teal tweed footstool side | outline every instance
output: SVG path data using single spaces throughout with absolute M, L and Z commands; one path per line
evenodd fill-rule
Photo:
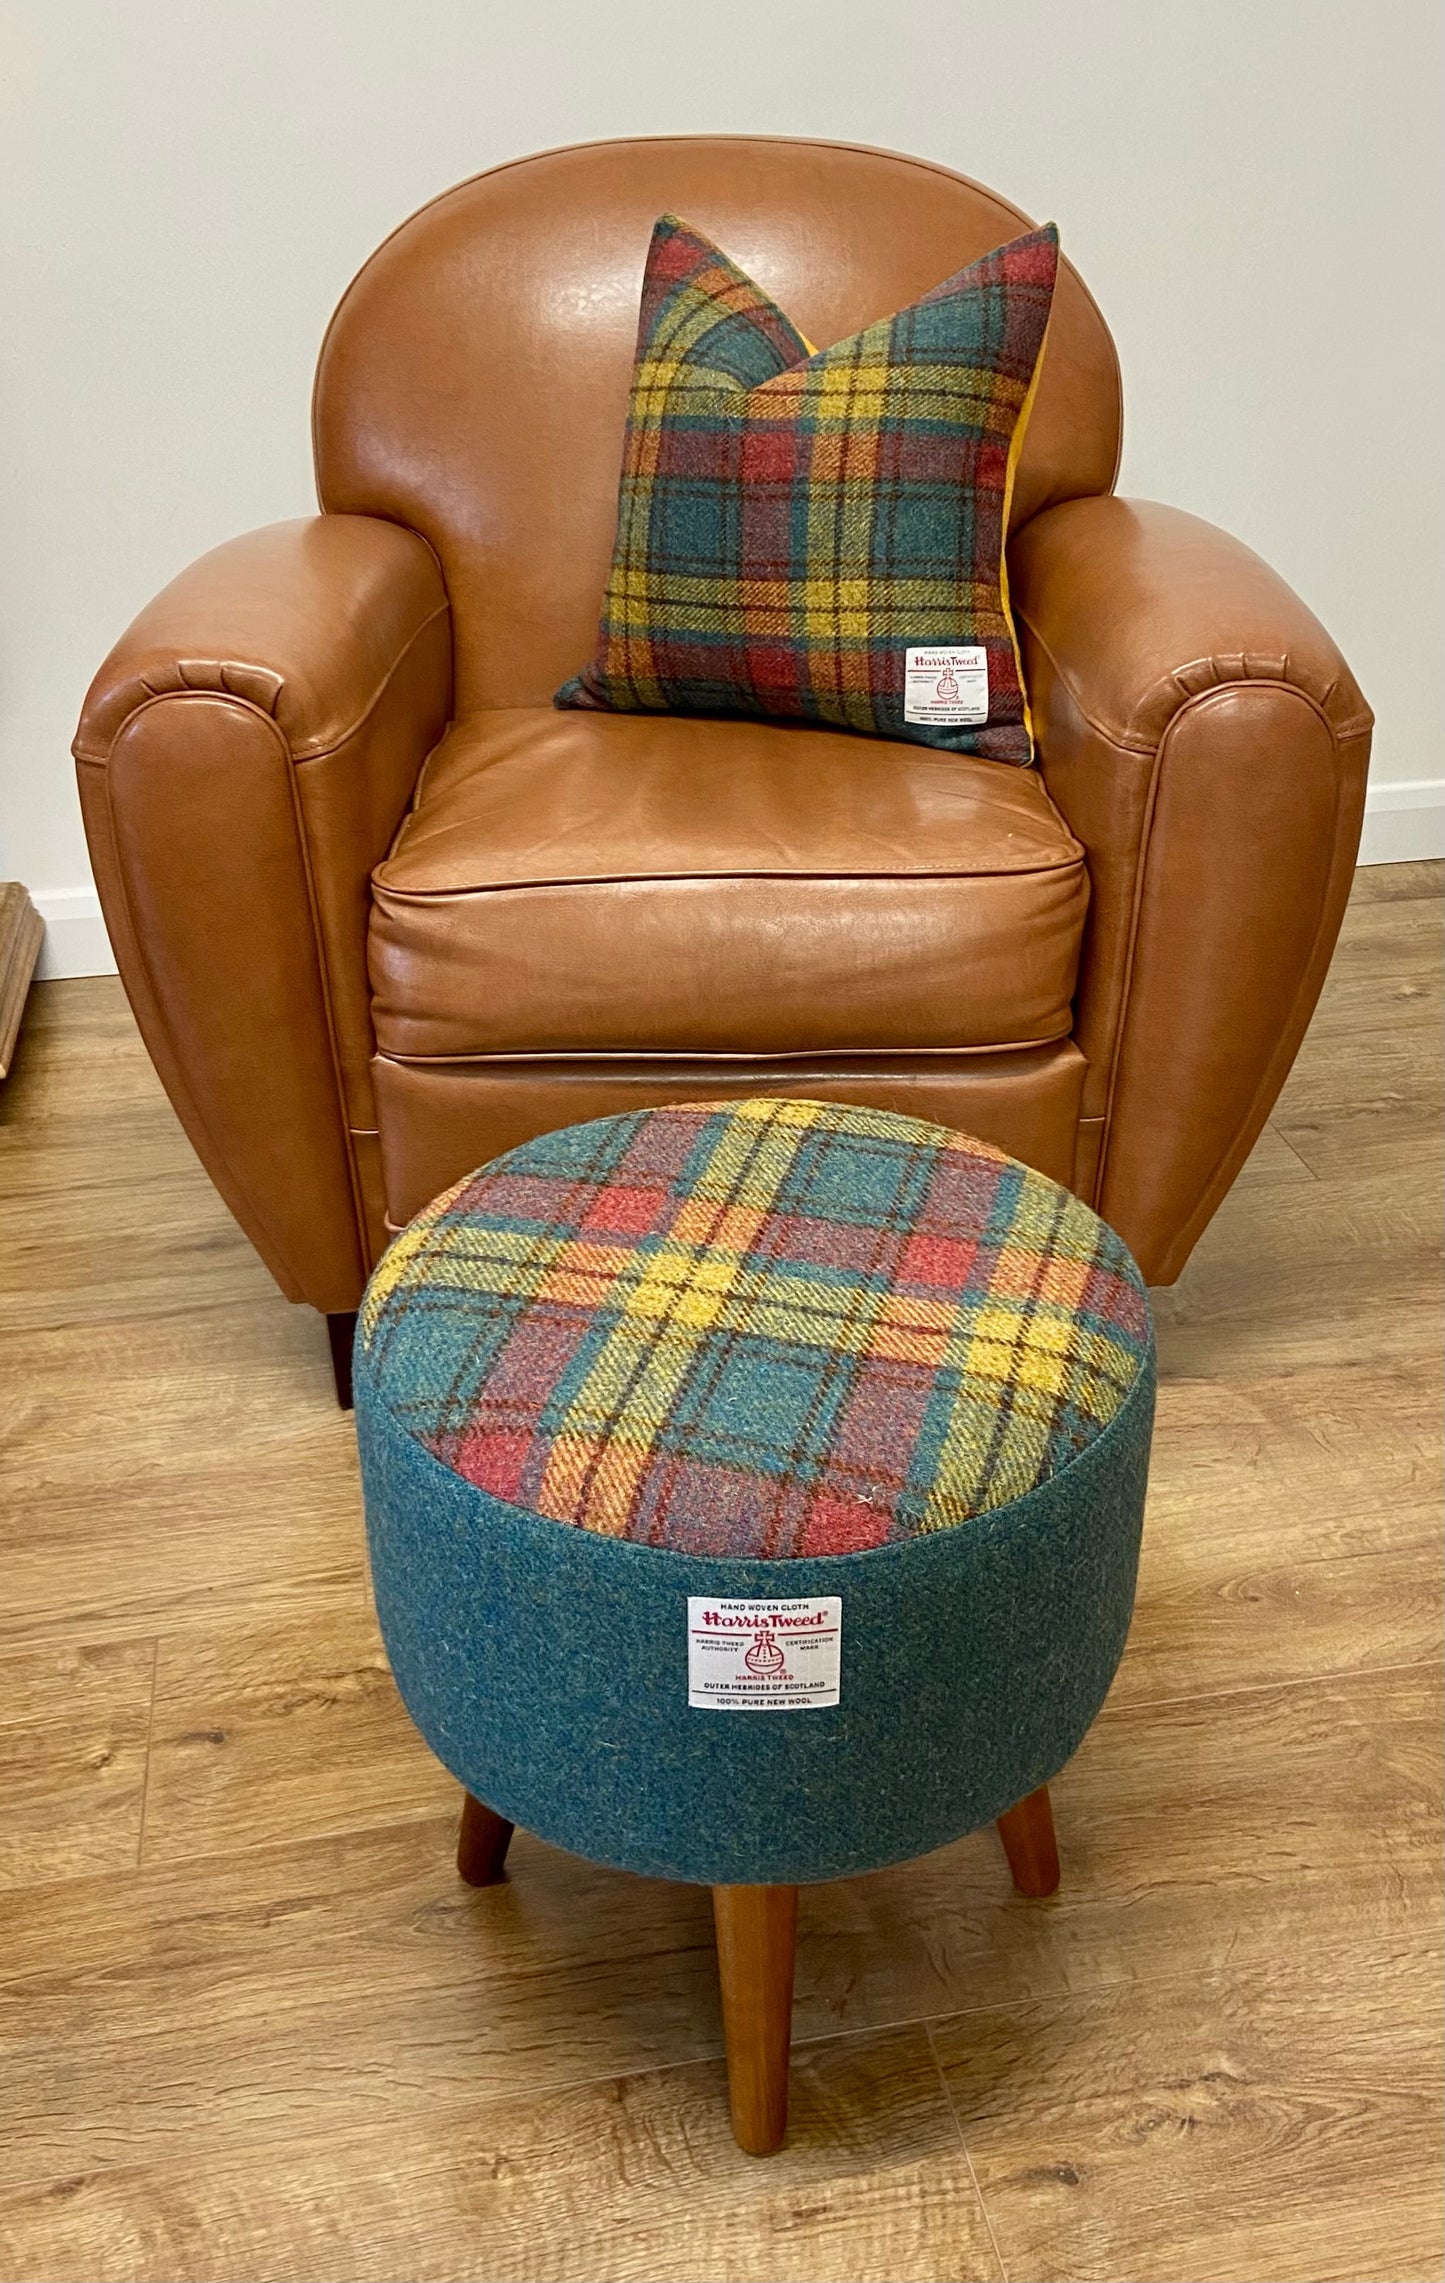
M 765 2153 L 784 2133 L 796 1886 L 912 1858 L 997 1819 L 1019 1885 L 1049 1893 L 1059 1877 L 1046 1785 L 1079 1744 L 1113 1679 L 1132 1609 L 1154 1402 L 1152 1323 L 1140 1275 L 1119 1239 L 1069 1192 L 985 1144 L 903 1116 L 821 1103 L 764 1099 L 640 1111 L 541 1136 L 439 1197 L 396 1240 L 374 1273 L 357 1323 L 356 1410 L 375 1597 L 397 1684 L 419 1729 L 468 1792 L 459 1867 L 478 1884 L 498 1876 L 513 1825 L 604 1865 L 713 1887 L 735 2128 L 743 2146 Z

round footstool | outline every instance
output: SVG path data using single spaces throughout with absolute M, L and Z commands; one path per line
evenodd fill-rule
M 459 1867 L 478 1884 L 498 1875 L 513 1824 L 604 1865 L 714 1887 L 735 2131 L 757 2153 L 778 2145 L 784 2126 L 796 1887 L 915 1857 L 997 1818 L 1020 1886 L 1047 1893 L 1059 1877 L 1045 1783 L 1075 1751 L 1115 1674 L 1132 1607 L 1154 1400 L 1152 1328 L 1144 1285 L 1120 1239 L 1069 1192 L 978 1140 L 898 1115 L 806 1101 L 759 1099 L 641 1111 L 550 1133 L 509 1153 L 437 1199 L 398 1237 L 374 1273 L 358 1321 L 354 1389 L 374 1588 L 392 1669 L 413 1719 L 468 1794 Z

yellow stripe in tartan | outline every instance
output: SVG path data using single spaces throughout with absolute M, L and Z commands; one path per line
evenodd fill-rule
M 846 713 L 863 704 L 872 709 L 873 644 L 862 641 L 852 648 L 845 647 L 841 639 L 831 649 L 823 648 L 807 653 L 809 687 L 821 698 L 829 698 Z
M 1052 1420 L 1049 1405 L 1036 1410 L 1029 1388 L 1020 1388 L 1017 1404 L 1001 1405 L 1000 1393 L 1014 1382 L 1018 1368 L 1017 1341 L 1023 1318 L 1006 1309 L 985 1305 L 976 1312 L 961 1354 L 963 1381 L 943 1443 L 921 1526 L 924 1530 L 942 1526 L 960 1498 L 967 1512 L 979 1507 L 985 1482 L 1018 1468 L 1021 1477 L 1033 1463 L 1029 1480 L 1035 1479 L 1046 1448 Z
M 454 1188 L 399 1235 L 374 1273 L 365 1302 L 365 1335 L 368 1340 L 387 1298 L 398 1285 L 412 1280 L 453 1290 L 485 1292 L 501 1296 L 533 1298 L 560 1254 L 568 1248 L 564 1238 L 504 1230 L 470 1222 L 439 1229 L 435 1223 L 459 1192 Z M 610 1278 L 630 1256 L 614 1249 L 607 1264 L 598 1263 L 598 1273 Z M 599 1289 L 595 1282 L 588 1287 L 594 1305 Z
M 633 1256 L 626 1248 L 593 1243 L 572 1237 L 531 1234 L 500 1228 L 480 1228 L 473 1224 L 445 1231 L 436 1254 L 471 1288 L 505 1294 L 540 1291 L 559 1273 L 583 1281 L 595 1293 L 598 1285 L 608 1285 L 625 1270 Z M 433 1269 L 433 1280 L 446 1282 Z
M 703 1334 L 670 1324 L 665 1330 L 624 1320 L 612 1329 L 584 1382 L 571 1402 L 544 1472 L 541 1510 L 558 1519 L 572 1520 L 582 1500 L 589 1458 L 601 1448 L 615 1447 L 632 1455 L 601 1483 L 586 1486 L 604 1515 L 610 1515 L 627 1479 L 637 1480 L 674 1406 L 683 1381 L 706 1342 Z
M 727 640 L 758 631 L 792 632 L 804 653 L 825 652 L 832 644 L 851 657 L 866 660 L 884 646 L 950 640 L 957 634 L 959 619 L 952 605 L 876 610 L 860 632 L 856 614 L 847 614 L 845 635 L 838 632 L 840 619 L 825 612 L 804 614 L 772 609 L 755 614 L 732 596 L 715 604 L 652 608 L 650 617 L 646 606 L 609 600 L 604 621 L 609 643 L 632 646 L 638 656 L 654 657 L 652 636 L 691 635 Z M 825 657 L 815 665 L 817 673 L 826 673 Z M 974 633 L 986 636 L 988 629 L 975 626 Z
M 846 1121 L 854 1114 L 826 1103 L 790 1098 L 752 1097 L 740 1103 L 723 1102 L 700 1105 L 712 1110 L 726 1111 L 742 1124 L 751 1123 L 783 1129 L 805 1130 L 815 1128 L 854 1132 L 863 1130 Z
M 834 491 L 851 485 L 870 491 L 876 482 L 881 439 L 877 431 L 857 432 L 841 427 L 835 432 L 820 432 L 810 438 L 807 481 L 810 487 L 825 491 Z M 867 502 L 871 516 L 874 502 Z
M 553 1440 L 536 1499 L 536 1511 L 556 1521 L 571 1521 L 583 1505 L 586 1475 L 596 1456 L 598 1445 L 594 1439 L 561 1431 Z
M 682 1202 L 675 1215 L 670 1235 L 676 1243 L 688 1245 L 705 1245 L 738 1256 L 748 1251 L 768 1217 L 762 1208 L 721 1204 L 717 1201 L 690 1196 Z
M 945 1527 L 958 1516 L 1021 1494 L 1038 1480 L 1061 1398 L 1103 1425 L 1113 1417 L 1137 1374 L 1138 1358 L 1104 1335 L 1091 1335 L 1075 1322 L 991 1302 L 977 1312 L 959 1357 L 964 1378 L 942 1449 L 921 1528 Z M 1081 1360 L 1080 1349 L 1090 1350 L 1089 1365 Z
M 467 1184 L 454 1185 L 398 1237 L 372 1277 L 363 1326 L 368 1336 L 387 1299 L 423 1255 L 425 1282 L 446 1288 L 596 1307 L 609 1305 L 654 1324 L 753 1332 L 857 1354 L 876 1352 L 903 1360 L 940 1361 L 961 1315 L 956 1304 L 898 1292 L 881 1294 L 780 1269 L 742 1271 L 742 1258 L 770 1210 L 804 1133 L 813 1127 L 868 1138 L 891 1138 L 887 1117 L 847 1106 L 760 1098 L 732 1106 L 718 1146 L 679 1212 L 669 1243 L 654 1254 L 583 1238 L 518 1231 L 471 1221 L 445 1228 L 435 1225 Z M 1109 1381 L 1130 1385 L 1136 1366 L 1130 1351 L 1097 1334 L 1088 1336 L 1089 1366 Z M 976 1320 L 972 1333 L 989 1347 L 1008 1347 L 1018 1335 L 1011 1309 L 995 1304 Z M 1030 1338 L 1048 1350 L 1072 1327 L 1038 1311 L 1031 1321 Z M 940 1131 L 941 1146 L 1002 1161 L 1003 1153 Z M 1001 1255 L 1006 1283 L 1028 1287 L 1027 1259 Z M 1081 1290 L 1088 1268 L 1082 1263 L 1057 1304 L 1066 1308 L 1075 1282 Z M 1078 1240 L 1088 1245 L 1088 1215 L 1077 1207 Z M 1031 1218 L 1032 1189 L 1020 1199 L 1019 1220 Z M 1062 1278 L 1068 1264 L 1052 1259 L 1048 1271 Z
M 958 595 L 974 592 L 968 581 L 948 590 L 937 580 L 894 578 L 870 573 L 866 545 L 850 558 L 850 568 L 836 576 L 772 576 L 763 581 L 694 576 L 633 565 L 617 574 L 606 600 L 607 620 L 612 627 L 638 627 L 660 621 L 665 632 L 673 616 L 683 630 L 702 623 L 699 613 L 716 613 L 718 627 L 704 626 L 704 631 L 742 631 L 749 608 L 827 611 L 868 607 L 875 635 L 909 635 L 931 620 L 943 627 L 957 627 Z M 967 606 L 985 635 L 994 629 L 985 587 Z M 826 501 L 819 510 L 820 528 L 837 520 Z
M 1040 1301 L 1058 1307 L 1068 1318 L 1078 1307 L 1088 1286 L 1091 1263 L 1083 1259 L 1049 1255 L 1043 1262 L 1038 1272 L 1036 1288 Z
M 992 1386 L 977 1392 L 966 1388 L 960 1396 L 919 1527 L 924 1532 L 947 1526 L 962 1515 L 1004 1503 L 1034 1487 L 1041 1475 L 1054 1422 L 1054 1399 L 1021 1386 L 1003 1413 Z
M 971 385 L 970 376 L 964 375 L 957 386 L 921 387 L 909 376 L 907 384 L 889 391 L 878 408 L 881 425 L 903 427 L 912 420 L 933 424 L 945 422 L 965 423 L 983 433 L 1011 434 L 1014 416 L 1009 404 L 1001 399 L 999 390 Z
M 573 1395 L 560 1431 L 565 1435 L 600 1436 L 613 1434 L 633 1448 L 649 1448 L 667 1419 L 685 1375 L 708 1342 L 704 1333 L 671 1323 L 661 1326 L 622 1318 L 607 1334 L 584 1381 Z
M 837 611 L 864 612 L 868 608 L 873 581 L 865 572 L 832 576 L 813 575 L 790 582 L 793 603 L 806 612 Z
M 1103 1332 L 1090 1330 L 1081 1325 L 1074 1346 L 1073 1361 L 1081 1383 L 1081 1406 L 1103 1421 L 1110 1418 L 1137 1375 L 1138 1361 L 1126 1346 Z
M 801 417 L 827 434 L 830 428 L 858 427 L 858 443 L 876 448 L 878 430 L 904 428 L 910 421 L 930 424 L 961 421 L 982 432 L 1012 433 L 1013 413 L 982 381 L 974 388 L 963 375 L 956 385 L 922 385 L 916 376 L 900 371 L 886 377 L 860 382 L 853 372 L 843 369 L 807 394 Z
M 620 1436 L 610 1436 L 602 1450 L 588 1484 L 585 1506 L 576 1518 L 584 1526 L 609 1535 L 620 1535 L 627 1526 L 638 1484 L 647 1465 L 650 1446 L 633 1446 Z
M 1075 1327 L 1070 1316 L 1062 1312 L 1052 1313 L 1043 1308 L 1035 1310 L 1027 1308 L 1028 1294 L 1021 1288 L 1016 1296 L 1021 1305 L 1022 1336 L 1025 1344 L 1047 1355 L 1066 1358 L 1075 1351 Z M 996 1278 L 991 1289 L 998 1297 L 1003 1297 Z
M 727 1294 L 741 1272 L 741 1261 L 710 1249 L 695 1249 L 669 1245 L 646 1257 L 645 1272 L 616 1293 L 617 1301 L 629 1316 L 650 1318 L 700 1330 L 715 1325 L 723 1315 Z
M 626 649 L 610 648 L 607 655 L 607 669 L 609 674 L 627 683 L 633 705 L 639 710 L 664 712 L 669 709 L 662 685 L 650 667 L 650 659 L 639 663 L 636 657 Z
M 939 580 L 874 575 L 868 567 L 868 534 L 855 543 L 847 528 L 847 517 L 839 517 L 826 498 L 819 509 L 819 523 L 838 523 L 849 552 L 844 558 L 849 567 L 836 574 L 801 576 L 788 583 L 793 604 L 806 611 L 836 608 L 877 610 L 881 603 L 897 615 L 938 609 L 947 598 L 941 594 Z
M 696 283 L 672 296 L 648 346 L 648 363 L 667 368 L 690 356 L 695 367 L 702 362 L 695 354 L 726 313 L 757 306 L 756 296 L 731 297 L 699 290 Z
M 824 638 L 858 645 L 854 655 L 861 655 L 871 647 L 874 625 L 865 606 L 852 609 L 841 606 L 806 608 L 800 615 L 800 625 L 803 635 L 820 640 Z M 827 667 L 828 659 L 819 651 L 810 662 L 810 677 L 816 682 L 818 671 Z
M 505 1297 L 549 1300 L 593 1308 L 608 1304 L 620 1279 L 635 1265 L 637 1254 L 627 1249 L 559 1236 L 520 1232 L 470 1222 L 438 1231 L 415 1224 L 403 1234 L 415 1240 L 408 1246 L 407 1261 L 423 1255 L 419 1280 L 439 1287 Z M 387 1289 L 392 1289 L 407 1265 L 404 1261 L 388 1276 Z
M 615 1272 L 601 1273 L 557 1264 L 538 1286 L 535 1297 L 540 1301 L 561 1306 L 571 1305 L 585 1310 L 608 1306 L 617 1280 Z
M 724 1123 L 708 1162 L 691 1182 L 692 1193 L 700 1199 L 738 1205 L 757 1210 L 769 1210 L 796 1153 L 801 1132 L 818 1123 L 820 1105 L 806 1103 L 766 1104 L 772 1115 L 731 1117 Z
M 740 578 L 733 589 L 742 608 L 749 613 L 784 613 L 789 609 L 795 590 L 795 582 L 785 577 Z
M 722 1328 L 791 1345 L 812 1347 L 828 1353 L 860 1356 L 871 1352 L 878 1297 L 857 1286 L 833 1288 L 769 1279 L 769 1289 L 745 1304 L 736 1301 L 724 1318 Z M 820 1305 L 816 1296 L 825 1293 L 830 1297 Z
M 373 1273 L 367 1287 L 361 1311 L 361 1322 L 364 1344 L 369 1344 L 382 1310 L 397 1286 L 408 1280 L 412 1264 L 425 1249 L 431 1236 L 434 1220 L 465 1184 L 459 1184 L 409 1225 L 394 1239 Z
M 947 1361 L 950 1343 L 948 1336 L 917 1330 L 902 1330 L 879 1324 L 873 1328 L 864 1352 L 869 1357 L 936 1370 Z

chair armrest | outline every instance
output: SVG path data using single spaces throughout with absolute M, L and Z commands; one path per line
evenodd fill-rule
M 425 541 L 398 525 L 363 516 L 325 515 L 272 525 L 227 542 L 194 562 L 147 604 L 99 668 L 85 699 L 72 751 L 78 761 L 104 762 L 131 716 L 154 698 L 199 691 L 242 700 L 273 719 L 294 761 L 317 758 L 351 738 L 379 700 L 410 645 L 448 607 L 439 567 Z
M 388 848 L 451 706 L 451 646 L 447 598 L 435 556 L 417 534 L 375 518 L 333 515 L 277 525 L 229 543 L 196 562 L 147 606 L 101 667 L 86 700 L 74 745 L 92 864 L 122 978 L 153 1060 L 199 1156 L 285 1292 L 331 1312 L 353 1307 L 383 1229 L 369 1064 L 373 1047 L 365 959 L 370 870 Z
M 1089 1062 L 1075 1184 L 1121 1230 L 1153 1283 L 1173 1281 L 1267 1119 L 1317 1000 L 1348 895 L 1361 825 L 1372 716 L 1332 640 L 1286 584 L 1244 545 L 1196 518 L 1166 506 L 1103 497 L 1065 503 L 1032 519 L 1010 545 L 1010 578 L 1043 774 L 1051 796 L 1089 856 L 1091 902 L 1076 1004 L 1076 1037 Z

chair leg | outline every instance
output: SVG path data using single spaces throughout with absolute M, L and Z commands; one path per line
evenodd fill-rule
M 721 1885 L 712 1889 L 733 2133 L 743 2151 L 759 2156 L 774 2153 L 782 2144 L 786 2130 L 798 1891 L 795 1886 Z
M 337 1403 L 341 1409 L 348 1411 L 353 1408 L 352 1355 L 357 1317 L 356 1311 L 327 1314 L 326 1320 Z
M 997 1819 L 997 1827 L 1017 1890 L 1028 1897 L 1043 1897 L 1053 1894 L 1059 1886 L 1061 1874 L 1048 1788 L 1042 1785 Z
M 457 1853 L 457 1872 L 465 1883 L 478 1887 L 498 1883 L 503 1876 L 505 1860 L 514 1829 L 513 1824 L 500 1816 L 468 1792 L 464 1797 Z

